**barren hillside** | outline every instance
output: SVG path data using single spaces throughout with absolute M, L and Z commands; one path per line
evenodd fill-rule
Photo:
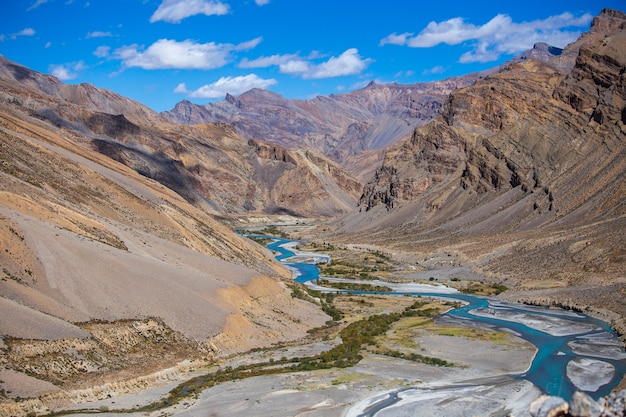
M 13 102 L 5 95 L 0 107 L 0 297 L 0 394 L 11 398 L 36 396 L 44 392 L 134 378 L 190 360 L 218 357 L 303 336 L 309 328 L 325 323 L 326 316 L 313 305 L 292 298 L 282 279 L 291 276 L 262 248 L 239 236 L 165 186 L 92 149 L 90 139 L 66 127 L 55 127 L 26 108 L 14 105 L 22 99 L 15 96 Z M 132 391 L 132 383 L 119 388 Z M 68 401 L 60 393 L 55 401 Z

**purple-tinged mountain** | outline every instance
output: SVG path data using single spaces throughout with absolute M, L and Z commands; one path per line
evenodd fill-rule
M 289 100 L 278 94 L 266 90 L 254 89 L 237 96 L 227 95 L 223 101 L 201 105 L 197 105 L 185 100 L 177 104 L 174 109 L 162 114 L 174 121 L 187 124 L 193 124 L 219 121 L 231 124 L 245 137 L 278 144 L 288 149 L 310 148 L 321 152 L 350 170 L 358 178 L 366 178 L 375 168 L 367 158 L 364 165 L 355 164 L 354 156 L 366 151 L 381 150 L 408 135 L 417 127 L 431 120 L 440 113 L 442 104 L 451 91 L 471 84 L 485 74 L 477 73 L 435 82 L 408 85 L 392 84 L 381 85 L 372 82 L 363 89 L 343 94 L 317 97 L 311 100 Z
M 170 188 L 198 207 L 224 215 L 259 214 L 288 214 L 305 217 L 332 216 L 347 212 L 353 208 L 362 186 L 337 164 L 315 151 L 287 151 L 279 145 L 243 138 L 229 125 L 219 123 L 191 126 L 172 123 L 163 116 L 137 102 L 110 91 L 101 89 L 89 84 L 66 85 L 53 76 L 42 74 L 0 57 L 0 102 L 12 108 L 63 129 L 72 140 L 97 151 Z
M 180 102 L 172 110 L 161 114 L 174 121 L 187 124 L 194 124 L 219 121 L 231 124 L 246 138 L 262 140 L 281 145 L 288 149 L 310 148 L 318 151 L 337 162 L 362 181 L 368 180 L 382 160 L 385 148 L 400 140 L 410 136 L 414 129 L 432 120 L 440 113 L 444 102 L 452 91 L 472 84 L 481 78 L 500 71 L 501 66 L 490 70 L 432 82 L 403 85 L 394 83 L 382 85 L 372 82 L 362 89 L 342 94 L 317 97 L 311 100 L 289 100 L 278 94 L 266 90 L 254 89 L 235 97 L 229 94 L 222 101 L 200 105 L 185 100 Z M 562 56 L 562 49 L 540 43 L 515 60 L 520 61 L 531 58 L 545 61 L 558 60 L 561 66 L 574 66 L 570 54 Z

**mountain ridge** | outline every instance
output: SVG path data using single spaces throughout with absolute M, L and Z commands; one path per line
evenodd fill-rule
M 360 184 L 335 164 L 321 161 L 321 156 L 303 152 L 281 159 L 263 157 L 258 153 L 260 141 L 251 142 L 239 136 L 230 125 L 220 123 L 192 126 L 175 125 L 145 106 L 107 90 L 102 90 L 87 84 L 65 85 L 53 77 L 34 72 L 2 58 L 0 62 L 0 82 L 4 101 L 19 105 L 43 119 L 48 120 L 89 142 L 93 148 L 131 167 L 143 175 L 157 180 L 180 194 L 189 201 L 215 213 L 238 215 L 254 212 L 260 215 L 283 213 L 304 217 L 333 216 L 353 208 L 360 191 Z M 335 194 L 330 196 L 322 184 L 328 184 Z M 27 80 L 21 88 L 14 88 L 20 80 Z M 289 151 L 283 149 L 276 151 L 286 155 Z M 266 178 L 268 182 L 258 181 L 254 178 Z M 313 198 L 302 200 L 302 194 Z M 279 145 L 263 146 L 278 149 Z
M 366 87 L 347 93 L 319 97 L 309 100 L 290 100 L 276 93 L 255 88 L 236 97 L 228 94 L 224 100 L 203 105 L 194 104 L 186 100 L 180 102 L 171 110 L 161 114 L 176 122 L 190 124 L 219 121 L 231 124 L 244 136 L 250 139 L 260 139 L 283 146 L 288 149 L 307 148 L 314 149 L 329 157 L 351 172 L 357 179 L 364 180 L 372 173 L 371 165 L 354 163 L 354 156 L 362 152 L 380 152 L 388 145 L 406 136 L 417 126 L 424 124 L 437 114 L 447 94 L 454 89 L 473 82 L 485 73 L 475 74 L 426 83 L 419 83 L 410 85 L 369 83 Z
M 309 100 L 291 100 L 269 90 L 253 89 L 238 96 L 227 94 L 223 100 L 201 105 L 184 100 L 176 104 L 174 109 L 160 113 L 174 122 L 189 124 L 219 121 L 232 124 L 240 134 L 250 139 L 261 139 L 292 149 L 307 147 L 318 151 L 337 162 L 363 183 L 374 174 L 373 162 L 382 160 L 385 148 L 411 134 L 412 130 L 432 120 L 439 113 L 446 98 L 453 90 L 470 85 L 477 80 L 501 70 L 501 66 L 479 72 L 435 81 L 410 84 L 387 83 L 382 85 L 372 81 L 363 88 L 349 92 L 316 97 Z M 544 60 L 551 60 L 561 55 L 561 49 L 538 43 L 535 47 L 514 60 L 520 61 L 532 57 Z M 573 65 L 572 59 L 560 58 L 564 66 Z
M 335 236 L 343 241 L 365 241 L 404 251 L 417 246 L 422 253 L 456 253 L 475 269 L 512 289 L 507 294 L 514 299 L 516 289 L 521 301 L 564 304 L 577 308 L 609 309 L 620 313 L 615 325 L 623 334 L 626 330 L 626 313 L 620 300 L 624 291 L 626 208 L 626 97 L 622 75 L 626 67 L 626 14 L 607 9 L 596 18 L 590 30 L 557 57 L 557 64 L 529 59 L 514 62 L 502 71 L 479 80 L 473 85 L 454 91 L 444 105 L 441 115 L 428 124 L 416 129 L 411 137 L 392 146 L 372 180 L 365 185 L 358 210 L 339 223 Z M 575 63 L 568 72 L 562 72 L 563 56 L 570 57 L 577 51 Z M 586 291 L 581 301 L 576 301 L 576 291 Z

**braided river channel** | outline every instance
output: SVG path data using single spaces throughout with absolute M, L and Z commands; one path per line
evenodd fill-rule
M 463 306 L 449 311 L 439 318 L 457 325 L 477 326 L 512 333 L 533 344 L 538 350 L 526 373 L 510 376 L 529 381 L 548 395 L 558 396 L 569 402 L 575 391 L 583 391 L 595 399 L 608 395 L 626 374 L 626 354 L 623 343 L 606 323 L 581 313 L 555 308 L 545 308 L 506 302 L 492 298 L 463 294 L 449 287 L 420 284 L 392 285 L 393 291 L 387 294 L 433 297 L 462 302 Z M 323 288 L 315 284 L 320 272 L 314 263 L 327 262 L 331 259 L 324 254 L 298 252 L 295 247 L 299 242 L 272 237 L 273 241 L 267 247 L 275 252 L 275 257 L 294 272 L 296 282 L 311 286 L 318 290 L 337 293 L 337 289 Z M 347 293 L 358 292 L 341 290 Z

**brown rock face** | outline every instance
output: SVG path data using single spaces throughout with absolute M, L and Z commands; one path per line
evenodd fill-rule
M 613 124 L 618 121 L 625 122 L 626 106 L 624 91 L 626 83 L 622 74 L 625 62 L 624 53 L 626 46 L 626 31 L 621 31 L 598 44 L 582 47 L 575 66 L 569 75 L 554 93 L 554 98 L 567 103 L 583 117 L 588 117 L 600 125 Z
M 365 185 L 359 204 L 361 213 L 345 221 L 347 232 L 361 226 L 368 230 L 354 235 L 405 249 L 418 247 L 425 252 L 454 247 L 480 265 L 480 270 L 496 273 L 512 287 L 529 289 L 549 283 L 576 288 L 587 285 L 605 288 L 584 293 L 590 297 L 583 304 L 614 308 L 623 316 L 626 312 L 618 300 L 623 296 L 626 265 L 626 224 L 624 220 L 626 195 L 626 88 L 624 74 L 626 70 L 626 14 L 608 9 L 596 18 L 590 31 L 564 50 L 562 55 L 568 56 L 574 50 L 579 51 L 574 66 L 566 73 L 550 63 L 529 59 L 514 62 L 500 72 L 478 80 L 474 85 L 454 91 L 443 106 L 441 115 L 432 122 L 416 129 L 412 137 L 388 150 L 383 163 L 372 180 Z M 566 290 L 560 289 L 551 296 L 553 302 Z M 389 213 L 381 216 L 381 204 Z
M 277 161 L 294 164 L 295 166 L 296 162 L 289 154 L 285 149 L 279 146 L 261 142 L 253 140 L 248 141 L 249 146 L 254 147 L 255 152 L 260 158 Z
M 617 32 L 597 44 L 582 47 L 576 65 L 567 76 L 548 64 L 531 59 L 511 65 L 499 73 L 478 81 L 475 85 L 454 91 L 446 102 L 438 119 L 415 131 L 412 137 L 388 152 L 382 167 L 378 170 L 375 180 L 367 184 L 361 202 L 370 208 L 376 205 L 369 196 L 381 193 L 380 187 L 388 183 L 386 195 L 392 199 L 413 200 L 433 185 L 439 183 L 448 176 L 462 169 L 460 185 L 464 188 L 482 192 L 520 186 L 526 190 L 541 187 L 546 178 L 576 164 L 572 154 L 572 145 L 589 157 L 596 152 L 596 139 L 614 146 L 614 150 L 622 149 L 626 93 L 622 74 L 625 66 L 626 32 Z M 615 20 L 616 11 L 608 13 L 611 22 Z M 605 22 L 601 15 L 595 22 Z M 620 28 L 620 23 L 610 26 Z M 588 135 L 582 142 L 582 134 Z

